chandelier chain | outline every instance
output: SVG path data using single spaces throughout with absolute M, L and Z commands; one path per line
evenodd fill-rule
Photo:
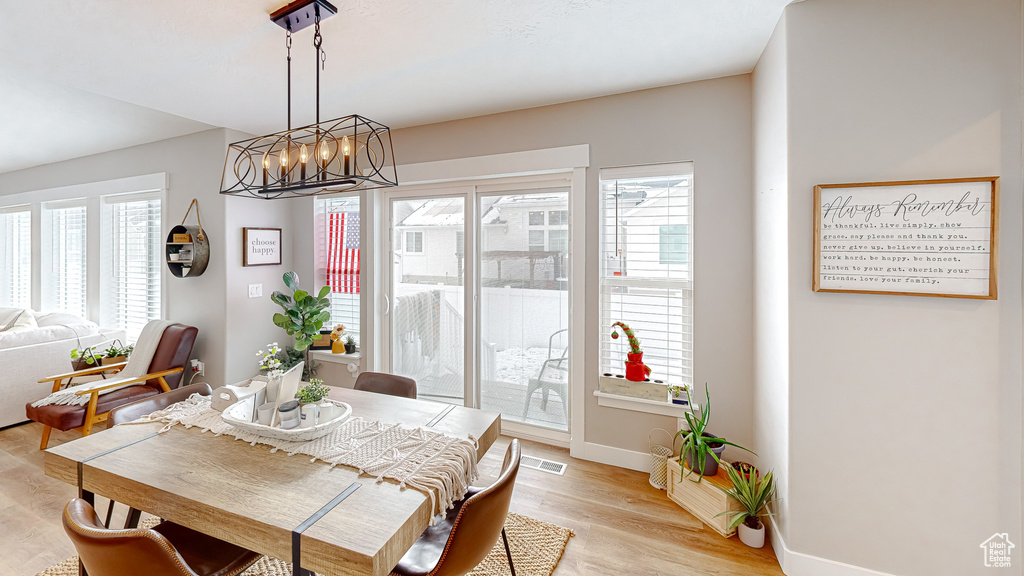
M 292 35 L 290 28 L 286 30 L 287 71 L 287 124 L 289 131 L 291 128 L 291 57 Z

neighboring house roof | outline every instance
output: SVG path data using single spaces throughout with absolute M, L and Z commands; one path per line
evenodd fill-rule
M 638 202 L 635 206 L 625 212 L 622 218 L 627 219 L 631 216 L 636 215 L 641 215 L 648 210 L 654 208 L 658 210 L 664 210 L 659 205 L 664 203 L 668 198 L 668 193 L 677 187 L 670 188 L 662 188 L 654 190 L 648 190 L 645 197 Z M 687 185 L 682 188 L 687 188 Z
M 501 215 L 503 209 L 514 207 L 519 209 L 538 208 L 549 208 L 555 206 L 563 206 L 567 209 L 567 198 L 564 193 L 556 194 L 549 194 L 536 193 L 532 194 L 503 196 L 489 207 L 481 219 L 482 224 L 499 224 L 505 222 Z
M 464 206 L 461 198 L 442 198 L 429 200 L 400 222 L 397 226 L 462 226 L 464 219 Z

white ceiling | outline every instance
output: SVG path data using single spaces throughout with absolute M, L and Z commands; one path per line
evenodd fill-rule
M 748 72 L 753 68 L 788 0 L 351 0 L 332 0 L 340 12 L 322 23 L 327 62 L 322 74 L 321 119 L 358 113 L 397 128 Z M 0 0 L 0 131 L 0 173 L 222 126 L 256 134 L 275 132 L 285 128 L 285 33 L 266 16 L 287 0 L 176 0 L 133 2 L 121 0 Z M 310 27 L 295 34 L 293 49 L 293 126 L 313 122 L 314 60 Z

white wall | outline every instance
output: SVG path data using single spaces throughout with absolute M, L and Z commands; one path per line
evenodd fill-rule
M 754 450 L 759 454 L 758 465 L 764 469 L 774 469 L 777 482 L 776 524 L 785 539 L 787 531 L 789 469 L 789 373 L 790 353 L 788 335 L 788 199 L 788 135 L 786 45 L 786 18 L 784 13 L 753 72 L 754 170 L 753 204 L 754 208 L 754 348 Z
M 780 198 L 758 204 L 758 257 L 758 308 L 758 383 L 770 391 L 786 373 L 774 356 L 786 322 L 759 304 L 770 305 L 782 283 L 760 273 L 788 271 L 789 422 L 786 543 L 793 552 L 901 575 L 986 574 L 978 545 L 995 532 L 1008 532 L 1020 551 L 1022 167 L 1021 156 L 1021 3 L 1014 0 L 901 0 L 810 0 L 788 6 L 779 41 L 764 56 L 756 79 L 758 119 L 758 196 L 779 185 L 789 214 L 777 214 Z M 812 189 L 815 184 L 993 175 L 1002 177 L 998 302 L 812 292 Z M 779 233 L 787 234 L 788 263 L 774 252 Z M 757 433 L 776 439 L 780 431 L 758 419 Z M 759 113 L 778 113 L 780 95 L 785 94 L 784 123 Z M 778 158 L 778 145 L 786 146 L 787 158 Z M 758 409 L 759 416 L 771 417 L 771 408 Z

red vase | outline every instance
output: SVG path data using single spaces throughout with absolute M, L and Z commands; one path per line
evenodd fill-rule
M 636 353 L 627 353 L 627 363 L 629 362 L 642 363 L 643 352 Z
M 646 377 L 645 365 L 641 362 L 633 362 L 629 361 L 625 363 L 626 369 L 625 374 L 625 378 L 630 381 L 644 381 Z

